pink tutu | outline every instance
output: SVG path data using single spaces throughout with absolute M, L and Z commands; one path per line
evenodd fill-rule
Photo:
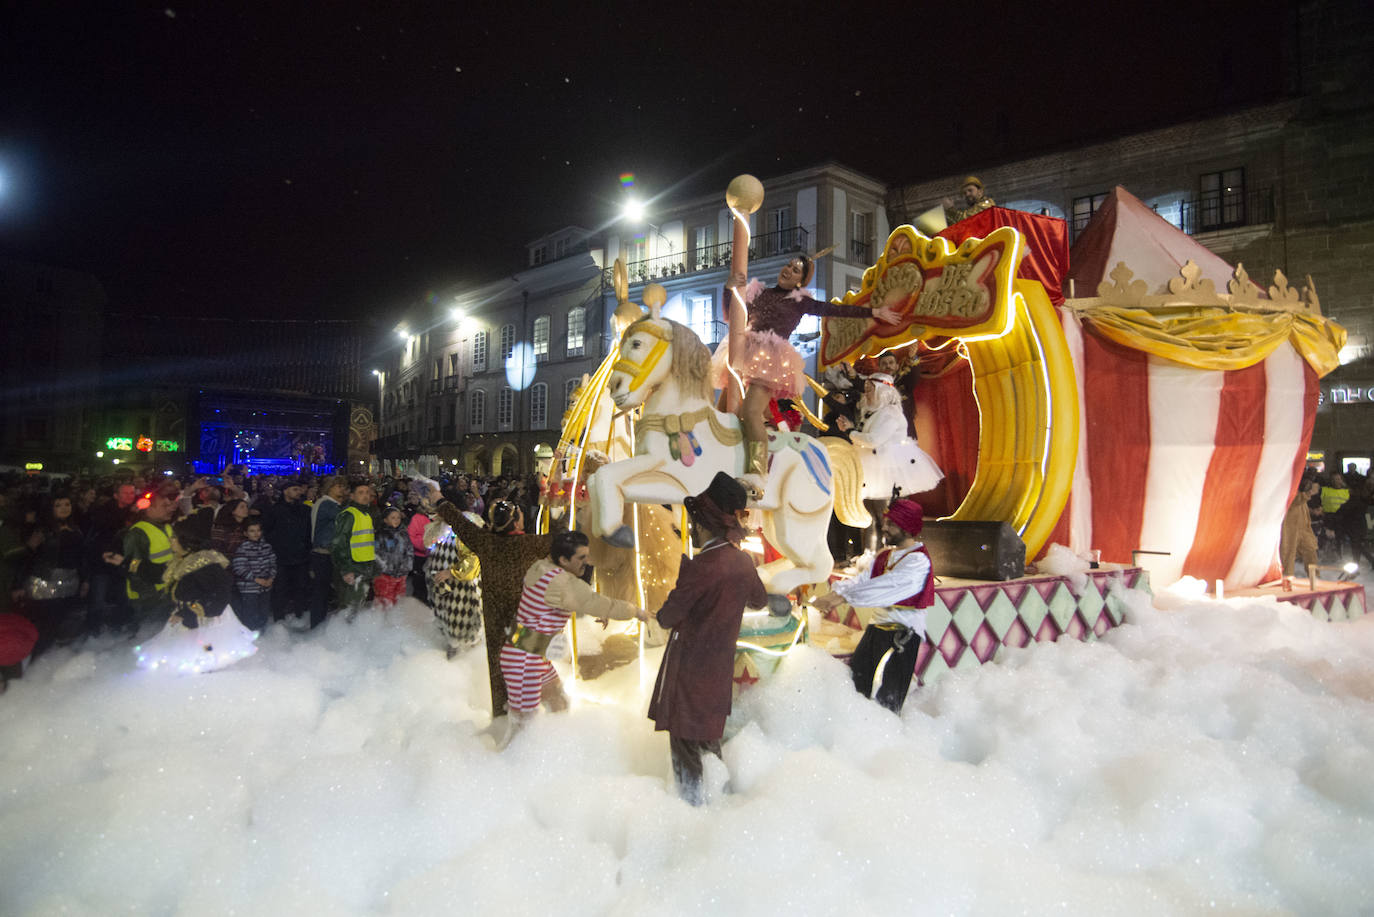
M 774 398 L 795 398 L 803 389 L 804 360 L 788 341 L 774 333 L 749 330 L 745 333 L 743 358 L 735 368 L 747 386 L 756 381 L 767 385 L 772 391 Z M 729 381 L 727 368 L 729 343 L 728 338 L 720 343 L 712 357 L 711 376 L 713 388 L 724 389 Z

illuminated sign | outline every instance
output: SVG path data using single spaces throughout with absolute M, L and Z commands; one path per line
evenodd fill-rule
M 25 464 L 25 470 L 29 472 L 34 472 L 41 471 L 44 465 L 40 462 L 29 462 Z
M 121 436 L 110 437 L 106 441 L 105 448 L 110 451 L 117 451 L 128 452 L 136 449 L 142 452 L 181 452 L 181 445 L 179 441 L 167 440 L 159 440 L 155 441 L 146 435 L 141 435 L 137 437 Z
M 1333 385 L 1322 389 L 1318 402 L 1322 404 L 1365 404 L 1374 403 L 1374 385 Z

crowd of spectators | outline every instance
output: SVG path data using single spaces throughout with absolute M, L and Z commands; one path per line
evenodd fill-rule
M 427 601 L 423 565 L 430 548 L 423 542 L 437 496 L 402 475 L 299 477 L 248 474 L 233 465 L 223 475 L 192 477 L 123 475 L 101 478 L 36 479 L 22 475 L 0 479 L 0 615 L 10 627 L 0 626 L 0 642 L 27 644 L 29 660 L 52 646 L 98 635 L 133 636 L 145 622 L 164 623 L 168 612 L 160 594 L 159 579 L 170 554 L 171 524 L 194 514 L 207 514 L 212 548 L 229 561 L 236 586 L 232 604 L 242 623 L 257 630 L 277 620 L 298 631 L 318 626 L 335 610 L 355 612 L 371 599 L 386 604 L 408 594 Z M 438 477 L 442 495 L 460 509 L 484 517 L 494 531 L 521 532 L 538 517 L 541 485 L 537 476 L 515 477 L 455 474 Z M 0 653 L 0 685 L 23 670 Z M 487 514 L 492 506 L 501 511 L 494 523 Z

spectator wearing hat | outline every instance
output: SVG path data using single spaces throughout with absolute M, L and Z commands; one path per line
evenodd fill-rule
M 882 668 L 881 683 L 874 700 L 894 712 L 900 712 L 908 693 L 925 630 L 927 612 L 935 600 L 930 555 L 917 539 L 923 527 L 922 505 L 904 497 L 893 501 L 883 518 L 883 537 L 887 546 L 875 556 L 872 567 L 853 578 L 835 584 L 831 592 L 813 601 L 814 606 L 824 611 L 842 603 L 876 609 L 850 661 L 853 681 L 857 690 L 866 697 L 872 696 L 875 673 Z
M 299 479 L 287 479 L 281 483 L 282 500 L 273 504 L 265 510 L 262 517 L 265 540 L 270 544 L 277 558 L 277 572 L 271 592 L 271 612 L 273 620 L 281 620 L 289 614 L 306 612 L 309 606 L 311 539 L 311 509 L 302 501 L 307 487 Z
M 668 731 L 673 770 L 680 796 L 694 806 L 704 802 L 702 787 L 703 754 L 720 755 L 720 742 L 732 704 L 735 649 L 745 607 L 766 608 L 769 600 L 752 560 L 738 546 L 745 534 L 737 515 L 746 509 L 747 493 L 740 483 L 723 472 L 718 472 L 705 492 L 684 500 L 697 550 L 695 556 L 681 558 L 677 582 L 656 616 L 661 626 L 672 629 L 659 671 L 648 713 L 658 731 Z
M 996 205 L 990 197 L 986 196 L 983 183 L 977 176 L 968 175 L 961 184 L 961 193 L 963 200 L 963 206 L 956 206 L 952 199 L 947 198 L 943 201 L 947 222 L 951 224 L 975 215 Z

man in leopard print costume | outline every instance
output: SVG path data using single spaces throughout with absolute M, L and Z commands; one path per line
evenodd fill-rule
M 550 553 L 553 535 L 524 535 L 522 515 L 517 507 L 506 501 L 496 501 L 489 509 L 491 529 L 483 529 L 466 518 L 458 507 L 447 499 L 436 506 L 436 512 L 452 529 L 455 535 L 479 558 L 481 567 L 483 608 L 493 718 L 507 714 L 507 691 L 499 660 L 502 646 L 506 643 L 508 633 L 514 626 L 526 571 L 536 561 Z

